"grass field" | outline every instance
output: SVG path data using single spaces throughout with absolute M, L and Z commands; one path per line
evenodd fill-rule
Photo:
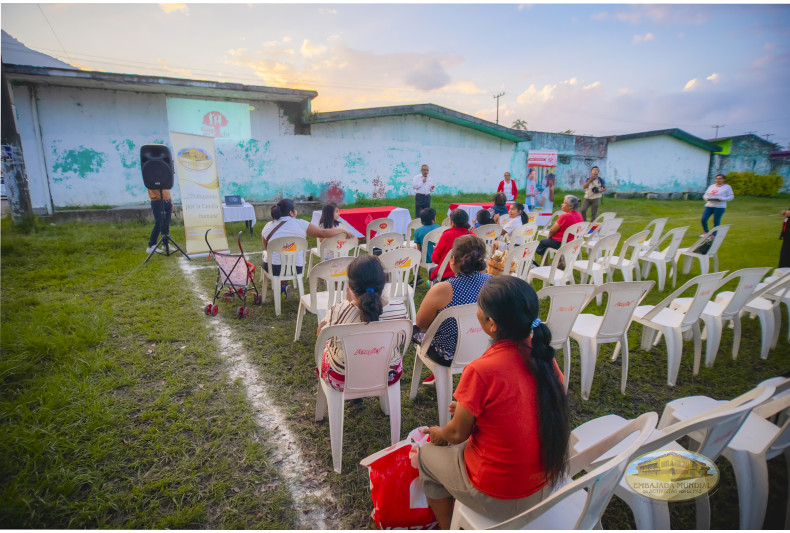
M 43 219 L 24 231 L 2 220 L 0 367 L 0 523 L 3 527 L 58 528 L 291 528 L 305 526 L 270 431 L 256 422 L 260 406 L 251 401 L 240 378 L 234 380 L 228 360 L 236 351 L 245 353 L 251 369 L 263 379 L 272 405 L 283 417 L 319 487 L 328 487 L 331 502 L 312 501 L 311 506 L 327 506 L 328 527 L 373 528 L 367 474 L 358 461 L 389 444 L 389 425 L 373 399 L 366 399 L 361 408 L 346 408 L 342 475 L 332 472 L 328 423 L 314 423 L 315 379 L 313 356 L 316 318 L 307 314 L 299 342 L 292 342 L 297 301 L 284 300 L 282 316 L 275 317 L 270 293 L 263 307 L 253 307 L 248 320 L 233 320 L 232 304 L 220 303 L 219 317 L 209 319 L 200 311 L 213 288 L 217 268 L 198 259 L 193 277 L 186 276 L 177 257 L 156 257 L 140 268 L 150 224 L 72 223 L 54 225 Z M 649 410 L 659 411 L 673 398 L 697 394 L 729 399 L 790 368 L 790 344 L 786 341 L 787 314 L 784 309 L 779 346 L 764 361 L 759 358 L 760 328 L 756 320 L 745 319 L 739 359 L 731 360 L 732 332 L 726 329 L 715 365 L 692 377 L 692 344 L 686 342 L 677 386 L 667 387 L 664 343 L 648 352 L 639 351 L 640 326 L 630 329 L 631 358 L 626 395 L 619 393 L 620 365 L 610 361 L 612 345 L 602 346 L 589 402 L 580 399 L 578 350 L 575 344 L 569 394 L 573 426 L 611 412 L 630 418 Z M 739 198 L 728 206 L 723 222 L 733 225 L 720 252 L 721 270 L 778 264 L 780 213 L 790 199 L 787 195 L 775 199 Z M 667 228 L 690 225 L 684 246 L 697 239 L 702 202 L 605 198 L 600 211 L 613 211 L 626 219 L 620 231 L 625 237 L 643 229 L 652 218 L 670 216 Z M 413 428 L 438 422 L 435 390 L 422 386 L 414 402 L 407 397 L 414 354 L 410 349 L 405 359 L 402 389 L 402 437 Z M 718 460 L 724 476 L 711 501 L 714 528 L 729 529 L 737 526 L 738 514 L 734 475 L 726 460 Z M 784 458 L 770 461 L 771 491 L 765 528 L 782 528 L 787 490 Z M 604 528 L 635 527 L 623 503 L 614 500 L 604 515 Z M 672 504 L 673 527 L 694 528 L 693 505 Z M 441 221 L 450 202 L 489 200 L 488 194 L 432 198 Z M 243 233 L 244 250 L 260 254 L 259 226 L 254 236 Z M 380 204 L 413 208 L 413 199 L 362 201 L 357 206 Z M 232 250 L 243 223 L 230 223 L 227 228 Z M 644 303 L 656 303 L 672 291 L 670 282 L 664 292 L 652 291 Z M 183 226 L 174 223 L 172 237 L 183 244 Z M 234 345 L 221 340 L 216 326 L 229 333 Z M 690 275 L 678 275 L 680 284 L 700 271 L 696 264 Z M 418 288 L 417 306 L 427 290 Z

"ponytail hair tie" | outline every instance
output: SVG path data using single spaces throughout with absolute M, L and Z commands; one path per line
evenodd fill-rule
M 536 318 L 532 323 L 532 327 L 533 329 L 537 327 L 541 324 L 541 320 L 538 318 Z
M 372 288 L 368 288 L 367 287 L 366 292 L 372 293 L 375 293 L 374 289 Z

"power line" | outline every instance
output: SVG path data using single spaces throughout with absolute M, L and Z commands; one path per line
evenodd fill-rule
M 714 138 L 717 139 L 718 137 L 718 132 L 719 128 L 722 128 L 726 126 L 726 124 L 722 125 L 713 125 L 710 127 L 715 129 L 715 134 Z
M 69 63 L 73 62 L 71 58 L 63 45 L 54 29 L 49 21 L 40 4 L 37 4 L 37 6 L 59 44 L 60 44 L 61 48 L 66 55 L 69 59 Z

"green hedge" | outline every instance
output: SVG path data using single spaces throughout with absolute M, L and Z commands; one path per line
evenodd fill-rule
M 742 196 L 776 197 L 783 183 L 783 178 L 775 174 L 763 175 L 757 175 L 753 172 L 731 172 L 726 175 L 727 182 L 732 188 L 735 195 Z

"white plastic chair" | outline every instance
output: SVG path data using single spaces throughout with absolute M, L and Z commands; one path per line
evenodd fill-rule
M 514 229 L 508 237 L 509 249 L 512 250 L 517 246 L 536 240 L 538 229 L 536 222 L 529 222 Z
M 441 222 L 440 226 L 447 228 L 449 228 L 451 223 L 451 220 L 449 216 L 448 216 Z
M 548 238 L 549 231 L 559 216 L 565 213 L 561 209 L 554 212 L 551 216 L 546 222 L 542 229 L 538 233 L 537 238 L 539 239 Z
M 666 339 L 668 365 L 667 382 L 669 386 L 674 386 L 679 371 L 683 346 L 683 333 L 691 331 L 694 343 L 694 367 L 698 368 L 701 355 L 701 337 L 699 323 L 700 316 L 705 306 L 712 296 L 726 272 L 719 272 L 697 276 L 688 281 L 656 305 L 638 306 L 634 312 L 634 320 L 643 325 L 641 349 L 645 351 L 658 344 L 660 337 L 657 333 L 663 334 Z M 670 304 L 688 289 L 696 286 L 695 296 L 684 311 L 671 309 Z
M 448 230 L 448 227 L 439 227 L 427 233 L 423 239 L 421 250 L 420 268 L 422 268 L 428 271 L 434 266 L 435 266 L 428 254 L 429 244 L 431 242 L 436 245 L 444 231 Z
M 529 272 L 533 265 L 533 260 L 535 256 L 535 252 L 541 241 L 531 241 L 515 247 L 508 252 L 506 269 L 503 274 L 509 274 L 520 278 L 526 281 Z
M 505 529 L 509 530 L 518 529 L 544 530 L 555 529 L 593 529 L 599 526 L 600 520 L 618 484 L 634 454 L 651 434 L 659 417 L 653 412 L 642 415 L 587 449 L 570 457 L 567 483 L 538 504 L 514 517 L 499 523 L 476 512 L 456 501 L 450 529 Z M 621 443 L 629 437 L 631 442 L 609 460 L 597 467 L 590 467 L 592 460 Z M 574 481 L 570 478 L 583 471 L 587 473 Z
M 771 276 L 769 276 L 763 280 L 763 283 L 769 283 L 777 279 L 786 274 L 790 273 L 790 268 L 787 267 L 775 268 Z M 784 291 L 781 300 L 785 305 L 789 318 L 790 316 L 790 291 Z M 790 343 L 790 321 L 788 321 L 788 328 L 787 339 Z M 777 320 L 776 325 L 778 330 L 782 324 Z
M 651 265 L 655 264 L 657 272 L 658 286 L 659 291 L 663 291 L 667 274 L 667 263 L 669 263 L 672 276 L 672 283 L 673 289 L 676 285 L 677 279 L 677 266 L 675 257 L 685 234 L 689 227 L 685 226 L 683 227 L 675 228 L 667 232 L 657 244 L 653 245 L 646 251 L 639 254 L 639 260 L 643 262 L 642 271 L 642 278 L 646 279 L 650 272 Z M 662 251 L 659 247 L 668 240 L 669 244 Z
M 294 341 L 299 339 L 305 312 L 309 312 L 317 315 L 317 320 L 320 324 L 332 306 L 346 298 L 346 284 L 348 279 L 347 266 L 356 258 L 347 256 L 329 259 L 318 264 L 308 275 L 310 293 L 301 297 L 296 322 Z M 318 280 L 324 280 L 327 290 L 318 292 Z
M 564 386 L 566 393 L 569 387 L 571 358 L 570 332 L 577 318 L 595 292 L 596 286 L 589 285 L 547 286 L 537 292 L 538 298 L 542 300 L 548 297 L 550 301 L 548 315 L 544 322 L 551 332 L 551 346 L 557 350 L 562 350 L 563 357 Z
M 414 231 L 418 228 L 422 226 L 422 222 L 419 217 L 410 221 L 406 229 L 405 237 L 405 241 L 404 245 L 410 247 L 414 247 Z
M 675 440 L 694 432 L 700 432 L 700 445 L 692 450 L 703 455 L 712 461 L 716 460 L 752 410 L 770 398 L 774 390 L 774 386 L 759 386 L 750 391 L 722 405 L 680 422 L 669 424 L 670 416 L 666 409 L 651 437 L 633 455 L 637 457 L 658 450 L 685 450 Z M 624 478 L 615 489 L 615 494 L 631 508 L 636 521 L 636 530 L 653 529 L 670 530 L 670 520 L 667 502 L 640 495 L 628 486 Z M 571 434 L 571 453 L 579 453 L 629 422 L 617 415 L 611 414 L 589 421 L 574 429 Z M 710 529 L 709 501 L 705 496 L 697 498 L 697 529 Z M 598 458 L 594 464 L 607 460 L 618 448 Z
M 628 282 L 641 279 L 638 258 L 638 254 L 641 250 L 642 243 L 649 233 L 646 229 L 627 238 L 621 247 L 619 256 L 612 256 L 610 259 L 608 273 L 608 280 L 612 282 L 613 272 L 616 270 L 620 270 L 624 280 Z
M 501 234 L 502 230 L 502 226 L 498 224 L 487 224 L 471 230 L 472 233 L 483 240 L 486 246 L 486 259 L 490 258 L 492 254 L 492 249 L 493 243 Z
M 410 399 L 415 400 L 420 382 L 423 364 L 434 374 L 439 415 L 439 426 L 445 426 L 449 420 L 448 408 L 452 398 L 453 388 L 453 375 L 461 373 L 466 365 L 478 358 L 490 347 L 490 338 L 483 330 L 477 318 L 477 303 L 447 308 L 440 312 L 433 321 L 426 332 L 421 344 L 415 344 L 415 359 L 410 392 Z M 456 320 L 458 331 L 457 340 L 453 358 L 450 366 L 442 366 L 430 359 L 426 354 L 438 328 L 446 320 Z
M 668 221 L 668 218 L 660 218 L 652 220 L 645 228 L 644 231 L 650 231 L 651 227 L 653 228 L 648 239 L 647 237 L 642 244 L 642 251 L 645 252 L 652 246 L 656 245 L 660 240 L 662 236 L 662 233 Z
M 739 430 L 727 445 L 722 454 L 733 465 L 738 489 L 740 530 L 753 530 L 762 529 L 767 507 L 769 489 L 767 461 L 784 452 L 787 458 L 790 447 L 790 417 L 779 423 L 772 422 L 771 418 L 790 407 L 790 395 L 785 393 L 790 390 L 790 379 L 780 377 L 767 380 L 760 384 L 764 386 L 774 384 L 776 388 L 772 397 L 764 403 L 754 408 Z M 667 403 L 666 423 L 674 423 L 686 420 L 702 412 L 712 410 L 726 402 L 703 396 L 695 396 Z M 786 530 L 790 525 L 790 512 L 786 516 Z M 690 434 L 691 441 L 696 441 L 697 434 Z
M 582 244 L 584 237 L 589 229 L 591 223 L 587 222 L 579 222 L 568 227 L 562 237 L 561 244 L 562 245 L 575 240 Z M 541 260 L 541 265 L 545 264 L 547 257 L 553 256 L 558 250 L 551 248 L 547 248 Z
M 616 213 L 614 212 L 603 212 L 605 213 L 600 213 L 592 222 L 592 224 L 601 224 L 602 222 L 616 218 Z
M 449 268 L 449 262 L 454 254 L 452 249 L 450 249 L 440 265 L 438 266 L 437 273 L 436 277 L 432 280 L 431 279 L 431 284 L 435 284 L 441 282 L 443 277 L 445 273 Z
M 414 296 L 416 288 L 416 280 L 420 262 L 420 252 L 413 248 L 397 248 L 382 253 L 379 257 L 385 272 L 388 276 L 389 282 L 385 284 L 383 295 L 388 301 L 399 300 L 407 302 L 411 320 L 415 320 L 416 314 Z M 415 285 L 409 285 L 409 280 L 413 273 Z
M 394 219 L 385 217 L 372 220 L 366 225 L 365 234 L 365 238 L 366 242 L 358 245 L 357 254 L 361 251 L 367 253 L 372 253 L 372 249 L 368 246 L 370 242 L 372 233 L 375 231 L 376 235 L 383 233 L 393 232 L 394 224 Z
M 322 421 L 328 410 L 333 467 L 336 472 L 341 473 L 344 414 L 344 401 L 352 399 L 373 396 L 379 396 L 382 409 L 390 418 L 391 444 L 397 443 L 400 439 L 401 416 L 400 407 L 400 380 L 389 387 L 388 378 L 391 355 L 398 346 L 403 354 L 411 334 L 412 324 L 409 319 L 376 321 L 362 324 L 344 324 L 324 327 L 318 336 L 314 351 L 316 367 L 320 372 L 323 351 L 326 341 L 335 336 L 341 344 L 345 355 L 345 380 L 343 392 L 337 391 L 319 377 L 318 381 L 315 420 Z
M 261 268 L 262 302 L 265 302 L 269 281 L 271 279 L 275 313 L 278 317 L 281 313 L 281 304 L 280 291 L 281 281 L 292 281 L 297 286 L 300 298 L 304 296 L 303 275 L 297 272 L 297 261 L 299 257 L 303 258 L 308 247 L 307 240 L 300 237 L 279 237 L 268 242 L 266 258 L 268 269 Z M 280 273 L 277 277 L 272 274 L 272 262 L 274 253 L 279 254 L 281 265 Z
M 725 322 L 732 321 L 734 329 L 733 358 L 737 357 L 740 342 L 741 330 L 741 324 L 740 315 L 744 307 L 756 288 L 759 281 L 769 270 L 768 266 L 763 268 L 746 268 L 731 273 L 720 282 L 720 287 L 737 278 L 739 281 L 735 291 L 723 292 L 716 296 L 714 301 L 708 301 L 703 310 L 701 316 L 704 326 L 701 339 L 706 339 L 705 366 L 710 368 L 713 364 L 718 351 Z M 669 306 L 673 309 L 683 309 L 691 302 L 691 298 L 676 298 Z M 699 368 L 695 363 L 694 375 L 698 374 Z
M 683 266 L 682 273 L 687 275 L 690 271 L 692 263 L 695 258 L 699 260 L 702 275 L 708 273 L 710 259 L 713 259 L 713 272 L 718 271 L 718 257 L 717 253 L 731 225 L 721 225 L 714 228 L 689 247 L 678 249 L 675 259 L 676 264 L 680 262 L 680 258 L 683 257 Z M 713 241 L 708 251 L 704 254 L 692 252 L 709 237 L 713 237 Z
M 356 237 L 349 238 L 344 235 L 337 236 L 326 238 L 320 243 L 317 248 L 311 248 L 310 251 L 307 272 L 309 276 L 313 263 L 313 257 L 318 258 L 318 262 L 328 259 L 340 257 L 353 256 L 357 255 L 356 249 L 359 243 Z
M 374 249 L 379 248 L 384 254 L 384 252 L 398 248 L 403 247 L 404 241 L 404 235 L 398 232 L 385 232 L 383 233 L 378 233 L 368 241 L 367 246 L 368 253 L 373 253 Z
M 591 249 L 587 259 L 577 259 L 573 265 L 573 269 L 580 272 L 580 280 L 583 285 L 591 278 L 593 284 L 600 285 L 604 283 L 604 276 L 609 272 L 609 265 L 612 257 L 621 237 L 619 233 L 613 233 L 598 239 L 596 245 Z M 598 293 L 596 300 L 597 304 L 601 306 L 601 301 L 602 293 Z
M 752 317 L 759 317 L 761 328 L 761 359 L 767 359 L 769 350 L 775 348 L 778 341 L 781 312 L 779 306 L 781 301 L 787 297 L 787 292 L 790 288 L 790 273 L 770 283 L 758 288 L 743 308 L 742 313 L 748 313 Z M 736 352 L 734 359 L 738 356 Z M 727 293 L 719 293 L 725 295 Z
M 622 347 L 621 376 L 621 394 L 625 394 L 628 371 L 628 359 L 629 351 L 627 334 L 633 318 L 634 311 L 654 285 L 652 281 L 640 281 L 608 283 L 598 286 L 593 294 L 597 296 L 608 293 L 607 303 L 603 316 L 583 313 L 577 317 L 569 335 L 580 345 L 581 371 L 581 395 L 584 400 L 589 399 L 598 353 L 598 345 L 605 343 L 616 343 L 611 361 L 616 360 Z
M 590 254 L 597 243 L 602 238 L 612 234 L 617 233 L 623 221 L 623 218 L 610 218 L 602 221 L 598 225 L 586 238 L 582 250 L 582 255 L 586 251 Z M 595 226 L 596 222 L 593 222 L 590 227 Z M 596 255 L 591 257 L 597 259 Z
M 573 265 L 580 251 L 582 242 L 581 239 L 575 239 L 559 248 L 550 266 L 533 267 L 529 272 L 527 278 L 527 282 L 531 284 L 533 279 L 539 279 L 543 281 L 544 285 L 564 285 L 568 283 L 574 284 L 573 273 Z M 557 268 L 561 260 L 565 260 L 565 266 L 564 270 Z

